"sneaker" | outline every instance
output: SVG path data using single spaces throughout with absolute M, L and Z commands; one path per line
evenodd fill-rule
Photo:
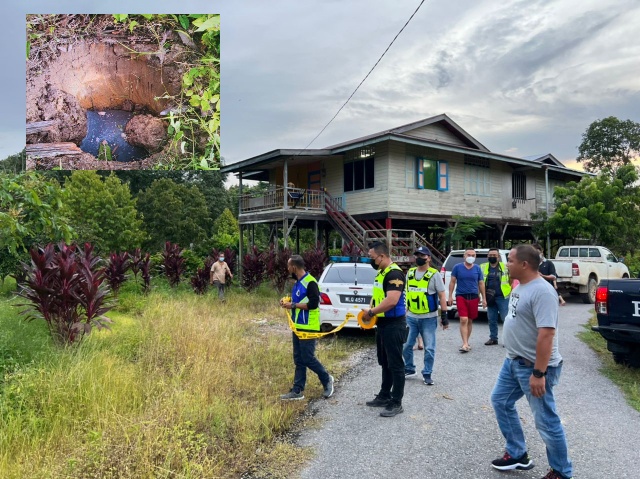
M 304 399 L 304 395 L 301 391 L 297 392 L 292 389 L 287 393 L 280 396 L 281 401 L 282 400 L 300 400 Z
M 510 470 L 528 470 L 534 467 L 534 465 L 526 452 L 522 456 L 518 458 L 514 458 L 510 456 L 506 451 L 502 458 L 495 459 L 492 463 L 492 466 L 496 469 L 503 471 Z
M 434 385 L 434 381 L 432 379 L 430 375 L 424 375 L 423 380 L 423 382 L 424 384 L 429 386 Z
M 403 409 L 401 405 L 397 403 L 390 401 L 389 402 L 385 408 L 380 414 L 380 416 L 385 417 L 393 417 L 403 412 Z
M 552 469 L 550 469 L 548 473 L 542 478 L 540 479 L 571 479 L 573 478 L 568 478 L 565 476 Z
M 333 395 L 334 391 L 334 377 L 330 375 L 328 383 L 324 386 L 323 397 L 326 399 L 330 398 Z
M 483 344 L 488 346 L 492 345 L 497 345 L 499 344 L 497 339 L 489 339 L 488 341 Z
M 385 407 L 389 404 L 390 400 L 390 398 L 382 398 L 378 395 L 376 395 L 376 396 L 373 400 L 369 401 L 366 402 L 366 405 L 370 407 Z
M 417 372 L 409 372 L 405 371 L 405 379 L 410 378 L 412 378 L 417 376 Z

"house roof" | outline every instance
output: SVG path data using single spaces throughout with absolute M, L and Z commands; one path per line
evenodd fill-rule
M 221 173 L 233 173 L 242 172 L 244 177 L 255 176 L 251 179 L 265 179 L 266 170 L 279 166 L 285 158 L 291 164 L 311 163 L 326 158 L 335 158 L 350 150 L 386 141 L 394 141 L 475 156 L 505 162 L 522 167 L 537 168 L 547 168 L 551 171 L 567 174 L 576 177 L 582 177 L 587 173 L 567 168 L 551 154 L 537 155 L 526 157 L 515 157 L 492 152 L 465 131 L 445 114 L 439 115 L 337 144 L 321 149 L 277 149 L 262 154 L 221 168 Z M 436 139 L 429 139 L 422 136 L 411 135 L 412 131 L 432 124 L 437 124 L 445 128 L 459 139 L 462 144 L 456 144 Z

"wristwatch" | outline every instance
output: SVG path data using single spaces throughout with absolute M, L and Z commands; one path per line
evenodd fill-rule
M 534 377 L 539 378 L 541 378 L 547 375 L 547 371 L 545 371 L 543 372 L 537 369 L 533 369 L 532 373 Z
M 372 318 L 374 315 L 371 309 L 369 309 L 367 313 L 368 317 Z

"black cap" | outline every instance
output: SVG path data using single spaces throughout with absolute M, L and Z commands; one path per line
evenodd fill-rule
M 423 254 L 429 256 L 431 256 L 431 252 L 428 248 L 424 246 L 420 246 L 414 253 L 415 254 Z

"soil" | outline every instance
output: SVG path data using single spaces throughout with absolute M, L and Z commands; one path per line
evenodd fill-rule
M 164 121 L 151 115 L 139 115 L 134 117 L 126 124 L 125 131 L 127 142 L 135 146 L 141 147 L 151 152 L 156 152 L 161 150 L 167 140 L 167 126 Z
M 175 32 L 165 31 L 165 43 L 160 44 L 156 38 L 128 35 L 126 30 L 109 31 L 113 24 L 111 16 L 104 15 L 92 25 L 92 33 L 84 36 L 60 37 L 55 44 L 47 43 L 31 53 L 27 62 L 26 105 L 26 123 L 57 119 L 57 123 L 48 131 L 27 136 L 27 144 L 70 141 L 80 145 L 87 132 L 87 110 L 121 109 L 127 111 L 158 113 L 170 105 L 171 97 L 179 94 L 183 74 L 191 54 Z M 154 153 L 166 142 L 166 125 L 159 119 L 150 115 L 143 115 L 149 118 L 133 128 L 133 141 Z M 29 159 L 28 164 L 42 170 L 49 165 L 80 169 L 93 164 L 87 154 L 74 158 L 68 156 L 44 160 Z M 148 159 L 141 162 L 116 163 L 109 168 L 104 168 L 103 162 L 98 162 L 100 169 L 136 169 L 150 167 Z M 160 134 L 160 124 L 164 131 Z M 83 30 L 75 26 L 76 31 Z

